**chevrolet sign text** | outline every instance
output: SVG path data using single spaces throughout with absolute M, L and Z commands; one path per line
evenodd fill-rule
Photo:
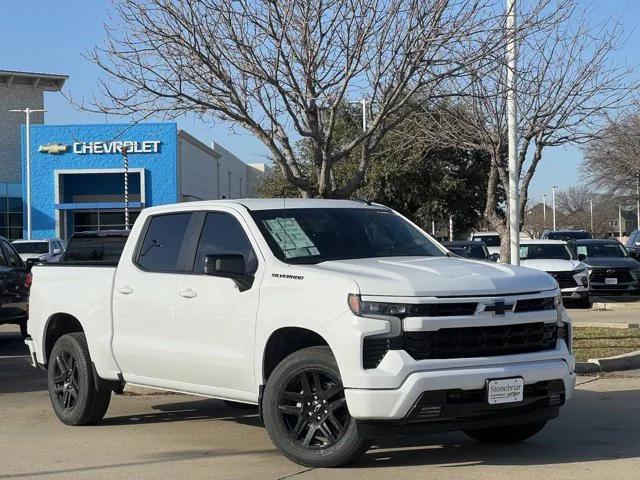
M 153 140 L 149 141 L 123 141 L 101 142 L 73 142 L 73 153 L 78 154 L 106 154 L 121 153 L 123 147 L 125 147 L 128 153 L 157 153 L 159 149 L 160 141 Z

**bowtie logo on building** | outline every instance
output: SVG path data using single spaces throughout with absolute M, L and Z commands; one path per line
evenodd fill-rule
M 58 154 L 63 153 L 67 151 L 68 146 L 63 144 L 57 143 L 49 143 L 51 144 L 41 145 L 38 150 L 41 153 Z

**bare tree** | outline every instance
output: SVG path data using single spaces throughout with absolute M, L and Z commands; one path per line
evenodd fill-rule
M 286 180 L 307 196 L 345 197 L 363 184 L 371 153 L 386 133 L 405 118 L 401 113 L 418 89 L 430 98 L 450 96 L 442 87 L 443 83 L 466 73 L 464 66 L 501 47 L 500 35 L 490 36 L 490 42 L 478 43 L 477 37 L 488 30 L 496 31 L 495 16 L 487 0 L 281 0 L 117 0 L 117 19 L 108 23 L 105 47 L 94 50 L 89 56 L 105 73 L 100 100 L 96 102 L 101 111 L 120 114 L 151 113 L 171 117 L 194 112 L 205 120 L 224 119 L 249 131 L 265 144 Z M 338 144 L 333 136 L 339 109 L 346 101 L 366 98 L 366 128 L 348 141 Z M 339 185 L 333 173 L 337 164 L 352 152 L 360 156 L 357 167 L 349 179 Z M 303 168 L 294 142 L 307 140 L 314 174 Z
M 565 214 L 570 215 L 578 213 L 590 213 L 590 202 L 595 199 L 597 199 L 597 195 L 588 187 L 584 185 L 579 185 L 577 186 L 571 186 L 565 190 L 559 191 L 556 195 L 556 204 L 558 209 L 562 210 Z
M 585 148 L 585 161 L 582 167 L 582 175 L 592 186 L 600 191 L 615 195 L 630 195 L 635 197 L 637 193 L 638 182 L 640 178 L 640 116 L 636 113 L 628 115 L 623 115 L 609 122 L 597 138 L 588 143 Z
M 578 9 L 578 2 L 574 0 L 538 2 L 532 10 L 520 13 L 521 23 L 518 30 L 519 42 L 519 63 L 517 75 L 520 197 L 520 215 L 522 224 L 525 215 L 529 186 L 546 148 L 585 143 L 600 134 L 605 116 L 630 104 L 630 96 L 637 85 L 634 68 L 614 63 L 613 54 L 625 40 L 619 23 L 612 21 L 596 24 L 589 22 L 588 12 Z M 439 125 L 431 134 L 434 141 L 447 143 L 485 151 L 492 157 L 484 216 L 502 237 L 501 258 L 509 259 L 509 246 L 508 209 L 499 200 L 499 191 L 508 191 L 507 127 L 505 84 L 507 67 L 502 56 L 496 55 L 488 61 L 479 61 L 471 66 L 471 82 L 459 84 L 457 88 L 471 93 L 449 106 L 449 116 L 438 114 Z

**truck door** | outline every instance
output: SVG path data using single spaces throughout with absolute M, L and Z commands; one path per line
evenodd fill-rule
M 172 354 L 174 341 L 175 305 L 175 291 L 180 274 L 184 269 L 183 254 L 193 216 L 192 211 L 150 216 L 145 223 L 133 259 L 120 262 L 116 273 L 113 296 L 113 321 L 114 325 L 113 346 L 114 354 L 126 380 L 135 383 L 163 386 L 162 381 L 170 377 L 175 364 L 175 358 Z
M 197 244 L 193 246 L 192 271 L 179 277 L 175 295 L 175 353 L 173 360 L 176 365 L 176 380 L 202 386 L 201 392 L 224 396 L 225 392 L 219 390 L 213 391 L 206 387 L 249 392 L 256 392 L 254 376 L 254 349 L 255 327 L 259 296 L 259 279 L 264 267 L 259 261 L 241 217 L 230 210 L 201 213 L 201 231 L 197 238 Z M 245 258 L 245 271 L 253 274 L 255 279 L 252 286 L 239 288 L 235 280 L 203 274 L 206 255 L 216 255 L 239 254 Z

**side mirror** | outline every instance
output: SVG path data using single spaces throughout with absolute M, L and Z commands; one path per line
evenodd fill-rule
M 640 241 L 637 241 L 633 244 L 637 247 L 640 247 Z
M 584 254 L 579 254 L 578 253 L 577 258 L 579 261 L 583 261 L 588 257 Z
M 203 273 L 207 275 L 228 278 L 232 279 L 238 286 L 241 292 L 252 287 L 254 276 L 246 273 L 246 264 L 244 256 L 240 254 L 214 254 L 212 255 L 206 255 L 204 259 Z
M 489 259 L 494 262 L 498 262 L 500 258 L 500 254 L 498 253 L 492 253 L 494 254 L 490 254 Z
M 62 249 L 58 248 L 55 248 L 53 251 L 53 255 L 58 255 L 62 253 Z

